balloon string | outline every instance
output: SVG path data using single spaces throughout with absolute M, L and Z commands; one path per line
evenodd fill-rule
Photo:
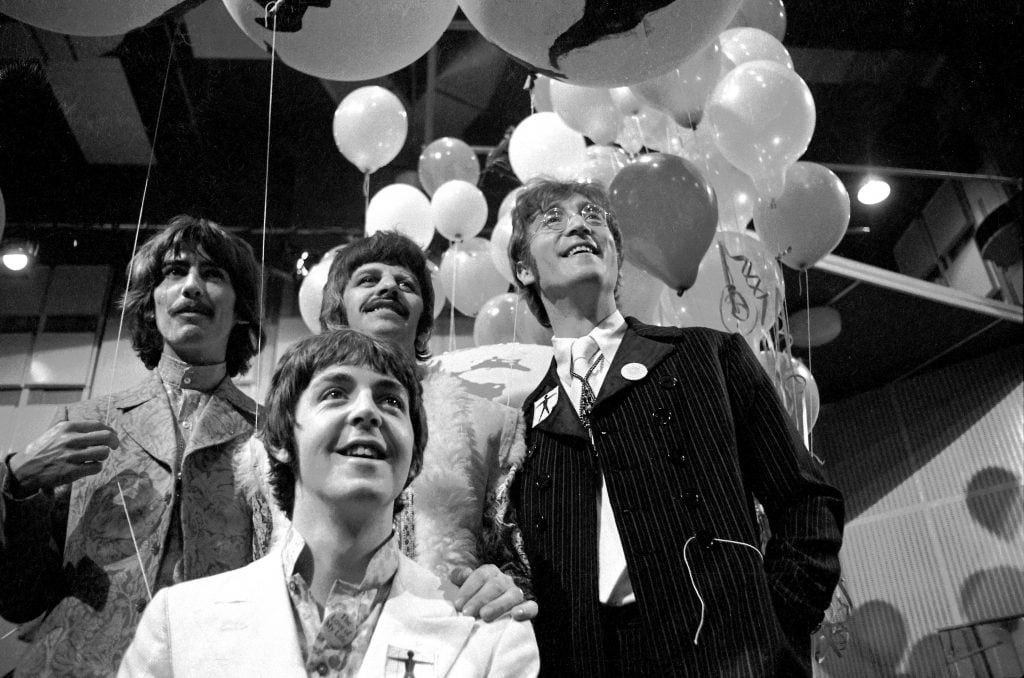
M 368 171 L 364 173 L 363 185 L 362 189 L 364 198 L 364 217 L 368 212 L 370 200 L 370 172 Z
M 515 302 L 513 308 L 514 317 L 513 318 L 512 339 L 513 343 L 517 343 L 518 318 L 521 299 L 521 294 L 515 293 Z M 510 406 L 510 402 L 512 387 L 512 380 L 513 368 L 507 367 L 506 372 L 505 406 Z
M 126 298 L 131 286 L 132 270 L 131 265 L 134 261 L 137 252 L 140 236 L 142 219 L 155 158 L 155 149 L 157 144 L 168 86 L 170 70 L 174 55 L 174 41 L 175 33 L 170 42 L 169 51 L 153 134 L 153 139 L 150 151 L 134 236 L 130 261 L 129 273 L 125 285 L 124 295 Z M 113 385 L 119 362 L 119 352 L 125 321 L 126 309 L 122 301 L 112 363 L 109 372 L 109 383 Z M 109 423 L 112 404 L 113 390 L 107 395 L 107 405 L 104 417 L 104 422 Z
M 806 328 L 806 335 L 808 359 L 808 370 L 812 370 L 812 355 L 810 321 L 810 296 L 809 281 L 807 269 L 804 269 L 801 273 L 802 285 L 806 291 L 805 298 Z
M 152 601 L 153 595 L 146 573 L 145 565 L 143 561 L 134 530 L 121 484 L 119 480 L 115 480 L 118 488 L 122 506 L 124 511 L 134 549 L 138 560 L 143 581 L 149 600 Z
M 458 241 L 452 241 L 451 246 L 454 252 L 453 256 L 451 298 L 450 299 L 451 305 L 449 317 L 449 352 L 454 351 L 456 347 L 455 324 L 455 307 L 456 285 L 457 273 L 459 264 L 458 253 Z
M 255 391 L 255 397 L 259 397 L 261 389 L 262 365 L 262 352 L 263 323 L 265 307 L 265 265 L 267 228 L 269 205 L 269 185 L 272 130 L 272 118 L 274 95 L 274 82 L 276 55 L 276 26 L 278 1 L 267 5 L 267 23 L 271 23 L 270 19 L 272 15 L 272 33 L 267 112 L 267 128 L 265 150 L 265 169 L 261 234 L 260 274 L 260 282 L 258 302 L 259 314 L 258 320 Z M 257 406 L 254 418 L 254 430 L 259 431 L 259 407 Z

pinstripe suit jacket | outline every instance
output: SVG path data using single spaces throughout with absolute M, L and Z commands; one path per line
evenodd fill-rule
M 658 676 L 810 676 L 809 635 L 827 607 L 838 578 L 843 509 L 841 494 L 824 480 L 802 444 L 771 383 L 741 338 L 702 328 L 683 329 L 651 327 L 629 318 L 627 331 L 592 410 L 593 447 L 556 375 L 554 361 L 541 385 L 525 400 L 524 411 L 529 427 L 527 457 L 512 489 L 515 515 L 523 532 L 540 610 L 535 626 L 545 675 L 601 677 L 601 641 L 597 593 L 599 473 L 605 478 L 621 537 L 651 662 Z M 764 503 L 773 533 L 763 561 L 756 550 L 716 539 L 759 545 L 752 495 Z M 545 419 L 535 423 L 534 410 L 553 389 L 558 399 Z M 646 376 L 632 381 L 623 376 L 622 367 L 632 362 L 645 366 Z

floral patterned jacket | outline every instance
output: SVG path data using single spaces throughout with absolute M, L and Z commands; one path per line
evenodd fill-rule
M 248 445 L 258 406 L 225 378 L 199 417 L 181 462 L 180 483 L 176 483 L 173 471 L 176 448 L 173 417 L 159 375 L 155 372 L 133 389 L 67 407 L 58 413 L 54 423 L 64 420 L 107 420 L 117 433 L 121 444 L 104 463 L 101 472 L 57 489 L 16 501 L 5 489 L 0 506 L 0 616 L 22 623 L 46 613 L 15 673 L 19 676 L 108 676 L 114 674 L 150 597 L 149 583 L 156 581 L 168 536 L 176 495 L 179 491 L 183 551 L 181 555 L 184 578 L 193 579 L 238 568 L 263 555 L 268 545 L 271 521 L 268 503 L 260 491 L 259 466 Z M 6 488 L 6 467 L 0 464 L 0 486 Z

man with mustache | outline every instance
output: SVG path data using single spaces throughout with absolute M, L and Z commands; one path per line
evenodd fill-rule
M 45 614 L 15 672 L 19 676 L 108 676 L 114 673 L 149 600 L 158 590 L 175 583 L 239 568 L 263 553 L 269 538 L 271 512 L 261 491 L 259 466 L 248 445 L 257 415 L 257 405 L 230 381 L 247 369 L 261 339 L 258 321 L 259 267 L 248 244 L 206 220 L 181 215 L 139 249 L 128 269 L 130 286 L 122 302 L 136 352 L 152 374 L 130 389 L 61 408 L 51 428 L 0 466 L 0 616 L 23 623 Z
M 544 674 L 555 676 L 679 676 L 722 677 L 810 676 L 810 632 L 822 618 L 838 579 L 843 507 L 839 491 L 824 482 L 764 372 L 741 337 L 702 328 L 651 327 L 621 315 L 615 302 L 621 264 L 621 237 L 607 194 L 597 185 L 539 181 L 518 195 L 508 253 L 522 294 L 540 322 L 554 330 L 554 358 L 545 378 L 524 403 L 530 454 L 515 478 L 512 501 L 534 575 L 534 589 L 541 609 L 535 623 Z M 766 508 L 772 535 L 763 557 L 753 501 L 756 496 Z
M 518 530 L 502 521 L 508 498 L 501 492 L 508 470 L 524 458 L 523 423 L 517 411 L 466 392 L 458 379 L 422 363 L 419 367 L 430 433 L 422 472 L 403 496 L 405 506 L 399 517 L 399 538 L 403 551 L 423 566 L 461 587 L 455 604 L 463 613 L 490 621 L 510 611 L 517 620 L 530 619 L 536 614 L 536 602 L 524 600 L 523 588 L 528 586 L 528 570 L 517 543 Z M 320 319 L 322 330 L 349 327 L 391 342 L 412 359 L 424 360 L 430 356 L 429 339 L 433 321 L 433 290 L 423 251 L 410 239 L 394 232 L 380 232 L 342 248 L 332 263 L 324 291 Z

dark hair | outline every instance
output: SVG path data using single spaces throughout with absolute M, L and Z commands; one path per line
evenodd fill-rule
M 235 294 L 234 312 L 237 323 L 230 332 L 225 355 L 227 373 L 230 378 L 244 373 L 265 338 L 259 324 L 259 267 L 249 244 L 206 219 L 180 215 L 171 220 L 166 228 L 139 248 L 128 267 L 129 286 L 121 301 L 132 336 L 132 345 L 147 369 L 156 368 L 163 350 L 164 340 L 156 325 L 153 292 L 163 279 L 163 266 L 168 255 L 182 252 L 197 253 L 201 248 L 213 263 L 226 271 Z
M 425 254 L 415 242 L 402 234 L 392 231 L 379 231 L 372 235 L 345 246 L 334 258 L 324 287 L 320 313 L 320 325 L 322 330 L 338 329 L 348 325 L 343 298 L 344 291 L 353 274 L 360 266 L 370 263 L 381 263 L 405 268 L 417 279 L 424 308 L 418 320 L 415 344 L 416 357 L 422 361 L 430 357 L 429 341 L 433 323 L 434 292 Z
M 615 294 L 617 300 L 623 262 L 621 233 L 607 192 L 599 185 L 592 183 L 569 182 L 546 179 L 537 179 L 528 183 L 518 196 L 511 212 L 512 232 L 508 246 L 508 251 L 513 277 L 520 292 L 533 314 L 543 327 L 551 327 L 550 320 L 544 307 L 537 281 L 528 286 L 520 283 L 515 265 L 521 261 L 532 271 L 536 273 L 536 263 L 529 250 L 530 224 L 536 217 L 558 203 L 579 194 L 607 211 L 607 222 L 616 248 L 619 271 L 615 287 Z
M 342 328 L 307 337 L 292 345 L 281 358 L 271 380 L 265 418 L 261 427 L 260 437 L 269 450 L 280 450 L 288 453 L 288 462 L 283 462 L 269 454 L 269 480 L 277 505 L 290 518 L 293 510 L 298 454 L 294 433 L 297 426 L 295 409 L 303 393 L 317 373 L 333 365 L 349 365 L 363 367 L 394 378 L 408 391 L 410 416 L 414 437 L 411 465 L 406 488 L 422 469 L 424 449 L 427 441 L 427 420 L 422 404 L 422 388 L 418 379 L 415 363 L 399 348 L 352 329 Z M 401 510 L 401 496 L 395 503 L 395 513 Z

